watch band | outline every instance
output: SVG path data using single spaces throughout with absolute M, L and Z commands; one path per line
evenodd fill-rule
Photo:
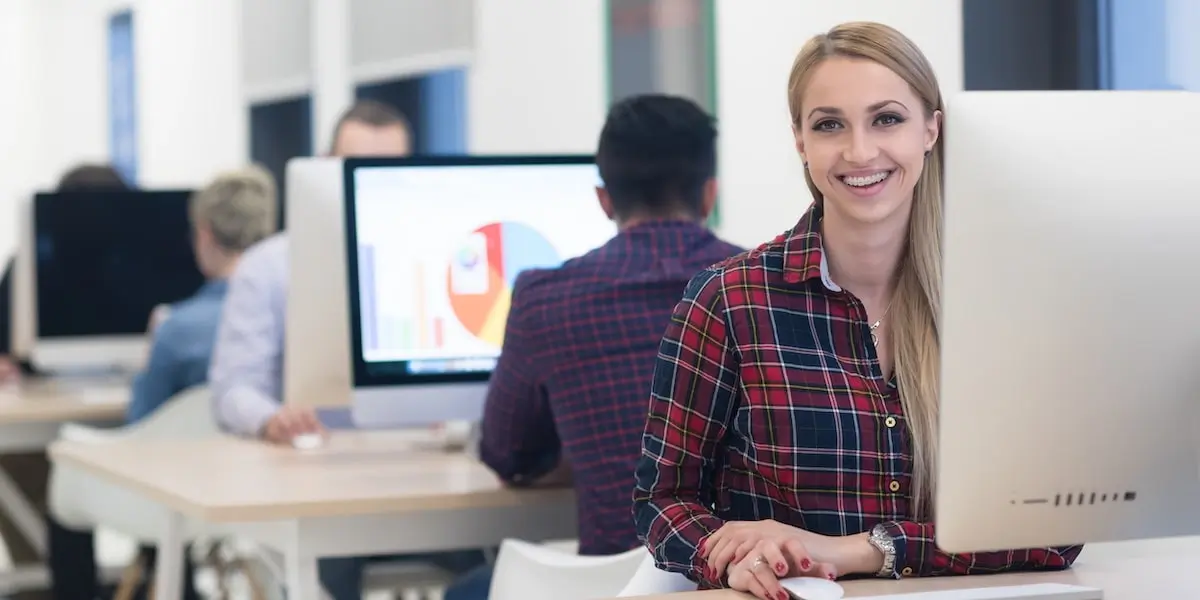
M 894 578 L 896 572 L 895 568 L 896 552 L 894 539 L 888 532 L 884 525 L 879 524 L 872 529 L 869 536 L 869 541 L 876 549 L 880 551 L 883 557 L 882 567 L 876 576 L 883 578 Z

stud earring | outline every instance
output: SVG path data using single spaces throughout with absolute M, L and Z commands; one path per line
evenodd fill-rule
M 933 150 L 926 150 L 924 154 L 927 159 L 931 154 Z

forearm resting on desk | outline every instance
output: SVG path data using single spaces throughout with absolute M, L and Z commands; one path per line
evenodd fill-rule
M 236 386 L 225 389 L 214 389 L 213 404 L 218 423 L 223 430 L 238 435 L 249 437 L 259 436 L 267 422 L 280 408 L 280 404 L 265 394 L 248 386 Z

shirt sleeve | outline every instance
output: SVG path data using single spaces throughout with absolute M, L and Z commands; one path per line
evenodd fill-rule
M 967 575 L 996 573 L 1005 571 L 1056 570 L 1069 568 L 1081 552 L 1081 545 L 1052 548 L 1041 548 L 979 553 L 953 554 L 943 552 L 935 544 L 934 524 L 904 521 L 883 524 L 893 539 L 896 550 L 895 577 L 908 576 Z
M 282 352 L 281 343 L 285 315 L 279 314 L 272 294 L 286 292 L 272 289 L 277 274 L 270 271 L 272 264 L 265 255 L 244 257 L 230 280 L 214 347 L 209 376 L 215 418 L 222 429 L 238 435 L 257 436 L 267 421 L 280 407 L 280 399 L 273 396 L 279 388 L 276 365 Z
M 729 331 L 720 271 L 712 268 L 694 277 L 674 312 L 661 344 L 654 374 L 641 456 L 636 468 L 633 513 L 639 537 L 652 553 L 659 569 L 686 574 L 692 580 L 715 587 L 721 583 L 707 572 L 706 564 L 697 551 L 702 541 L 724 523 L 711 512 L 714 501 L 714 479 L 719 465 L 718 444 L 724 436 L 737 402 L 739 367 Z
M 177 349 L 179 341 L 179 332 L 173 320 L 169 318 L 158 327 L 154 335 L 149 358 L 146 367 L 134 378 L 131 388 L 131 399 L 127 409 L 127 422 L 136 423 L 152 413 L 169 400 L 182 389 L 179 370 L 181 366 Z
M 528 280 L 522 274 L 516 281 L 500 356 L 491 377 L 481 425 L 480 458 L 504 481 L 514 484 L 529 484 L 552 470 L 560 461 L 561 445 L 547 395 L 536 374 L 540 362 L 538 341 L 544 338 L 546 332 L 538 329 L 534 307 L 527 303 Z

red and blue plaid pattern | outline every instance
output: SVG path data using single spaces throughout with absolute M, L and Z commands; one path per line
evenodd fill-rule
M 481 457 L 504 481 L 528 484 L 564 459 L 572 466 L 577 495 L 580 553 L 592 555 L 615 554 L 639 546 L 629 513 L 629 479 L 639 455 L 650 383 L 661 337 L 689 280 L 698 272 L 743 250 L 723 242 L 699 224 L 677 221 L 641 223 L 622 232 L 604 246 L 557 269 L 523 272 L 516 281 L 502 352 L 491 379 L 482 426 Z
M 911 520 L 912 452 L 896 384 L 882 377 L 862 303 L 831 281 L 821 247 L 819 207 L 812 207 L 793 229 L 756 249 L 708 269 L 693 279 L 676 309 L 660 347 L 634 492 L 634 517 L 639 536 L 652 551 L 660 568 L 681 572 L 709 588 L 722 583 L 708 578 L 696 546 L 725 521 L 774 519 L 822 535 L 841 536 L 864 532 L 883 522 L 898 546 L 895 576 L 987 573 L 1015 569 L 1068 568 L 1082 547 L 949 555 L 935 547 L 933 524 Z

